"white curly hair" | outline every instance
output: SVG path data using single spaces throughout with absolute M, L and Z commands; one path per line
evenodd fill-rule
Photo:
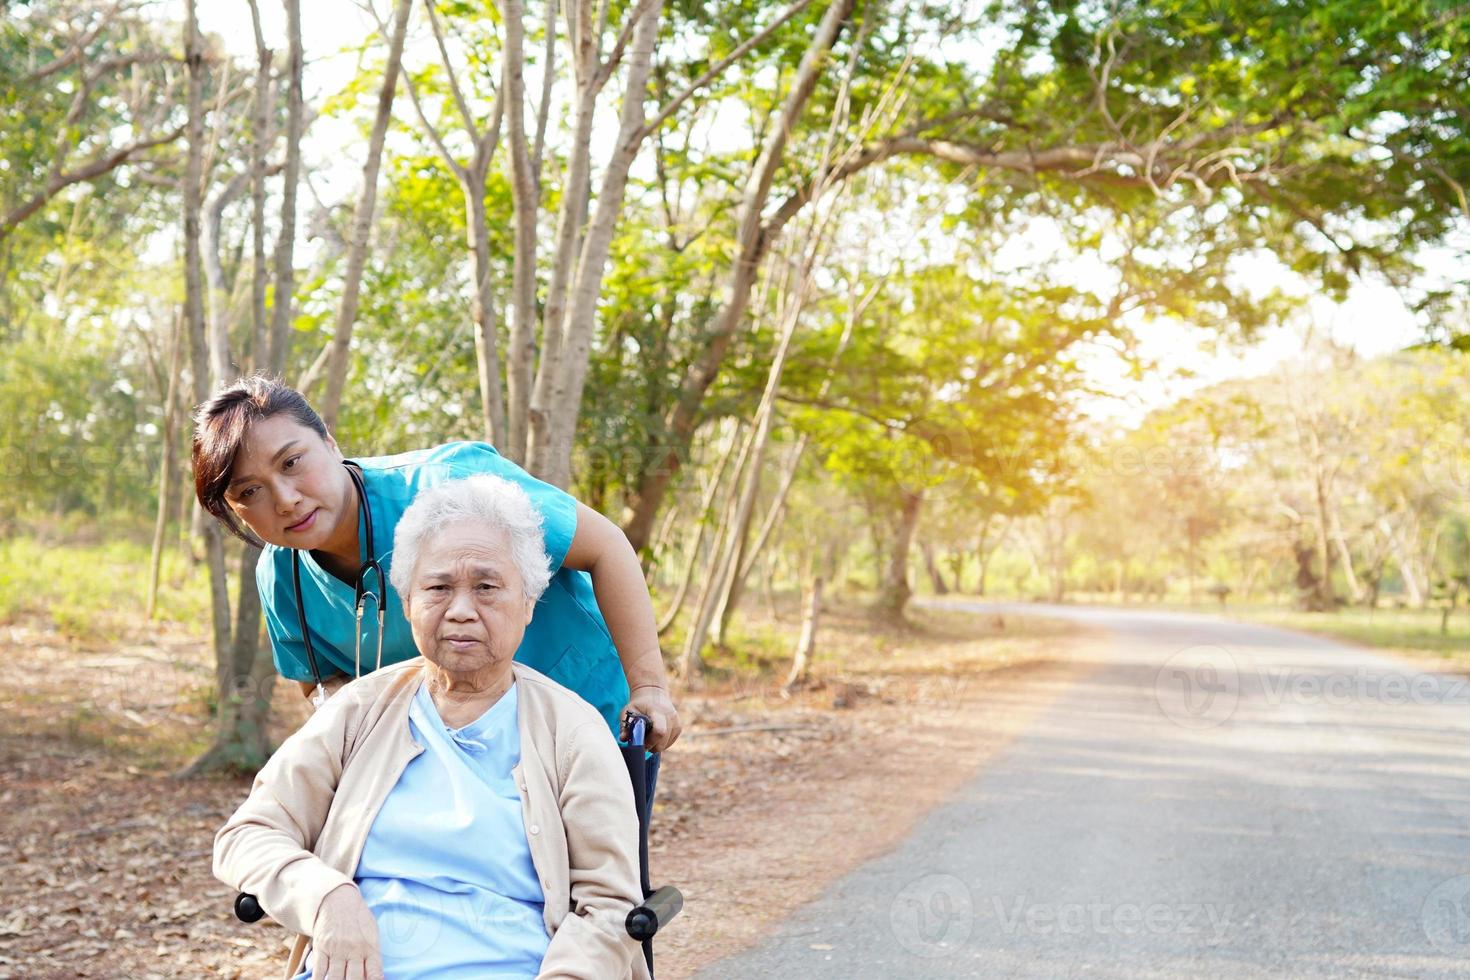
M 545 549 L 542 516 L 522 487 L 502 478 L 486 474 L 447 482 L 421 492 L 405 511 L 395 530 L 390 582 L 401 597 L 408 594 L 423 542 L 431 534 L 448 525 L 461 521 L 476 521 L 490 528 L 506 530 L 510 540 L 510 558 L 519 572 L 526 597 L 534 602 L 540 598 L 551 578 L 550 560 Z

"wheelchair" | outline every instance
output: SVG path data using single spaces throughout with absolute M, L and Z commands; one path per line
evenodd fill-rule
M 625 927 L 629 935 L 641 944 L 650 977 L 654 975 L 652 939 L 682 910 L 683 897 L 676 887 L 667 885 L 654 890 L 650 884 L 648 849 L 648 828 L 650 813 L 647 792 L 647 760 L 644 746 L 649 723 L 646 718 L 631 713 L 623 720 L 627 736 L 619 745 L 632 785 L 638 819 L 640 885 L 644 902 L 630 911 L 625 921 Z M 266 916 L 255 896 L 241 891 L 233 903 L 234 914 L 242 923 L 253 923 Z

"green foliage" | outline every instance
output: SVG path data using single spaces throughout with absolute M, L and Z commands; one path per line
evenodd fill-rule
M 0 540 L 0 623 L 11 623 L 30 617 L 42 617 L 70 638 L 92 642 L 113 640 L 140 618 L 145 608 L 149 547 L 126 514 L 110 514 L 85 534 L 12 535 Z M 209 600 L 206 578 L 194 571 L 186 557 L 173 550 L 165 551 L 156 612 L 160 619 L 193 627 L 209 622 Z
M 1141 590 L 1149 582 L 1187 579 L 1192 568 L 1200 586 L 1213 579 L 1242 592 L 1294 595 L 1302 556 L 1311 575 L 1321 578 L 1324 534 L 1334 572 L 1323 592 L 1340 600 L 1375 604 L 1382 599 L 1421 605 L 1447 595 L 1455 582 L 1470 586 L 1465 534 L 1470 508 L 1470 422 L 1470 363 L 1458 352 L 1419 350 L 1363 361 L 1330 349 L 1318 359 L 1287 365 L 1266 376 L 1220 384 L 1149 416 L 1137 430 L 1099 444 L 1087 469 L 1092 500 L 1077 551 L 1100 570 L 1089 582 L 1101 591 Z
M 1447 632 L 1440 632 L 1441 612 L 1431 609 L 1380 608 L 1376 609 L 1348 608 L 1328 614 L 1303 612 L 1278 608 L 1251 607 L 1237 613 L 1240 617 L 1348 640 L 1354 643 L 1407 653 L 1447 659 L 1463 663 L 1470 645 L 1470 617 L 1462 615 L 1449 618 Z
M 26 340 L 7 344 L 0 369 L 0 452 L 6 492 L 0 496 L 0 523 L 31 512 L 107 514 L 113 512 L 145 513 L 153 498 L 160 447 L 155 434 L 162 420 L 156 392 L 122 349 L 119 338 L 109 330 L 88 330 L 77 334 L 57 336 L 48 341 Z
M 1002 512 L 1024 513 L 1066 486 L 1056 461 L 1069 442 L 1069 393 L 1077 387 L 1080 372 L 1067 351 L 1107 327 L 1094 315 L 1095 299 L 1065 288 L 1011 288 L 977 274 L 977 267 L 962 260 L 906 273 L 889 281 L 853 331 L 852 350 L 844 355 L 827 403 L 802 407 L 802 396 L 794 394 L 793 425 L 816 436 L 830 471 L 857 484 L 868 485 L 891 501 L 896 490 L 968 496 Z M 825 363 L 821 357 L 805 352 L 797 360 L 808 365 Z M 793 388 L 801 383 L 801 372 L 793 372 Z

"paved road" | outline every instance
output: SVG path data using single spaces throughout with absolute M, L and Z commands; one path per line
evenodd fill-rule
M 785 923 L 763 946 L 705 969 L 700 978 L 1097 977 L 1101 978 L 1470 977 L 1470 687 L 1460 680 L 1420 674 L 1396 661 L 1306 635 L 1194 616 L 1088 608 L 1026 606 L 1026 611 L 1080 620 L 1106 629 L 1112 639 L 1090 654 L 1097 662 L 949 802 L 931 812 L 897 850 L 853 871 Z

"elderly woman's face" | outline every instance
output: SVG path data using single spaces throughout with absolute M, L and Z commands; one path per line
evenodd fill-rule
M 459 521 L 437 529 L 422 542 L 408 595 L 402 597 L 418 652 L 439 667 L 457 673 L 481 672 L 494 666 L 508 667 L 534 611 L 534 603 L 525 596 L 520 574 L 510 556 L 510 535 L 503 529 L 491 529 L 476 521 Z

